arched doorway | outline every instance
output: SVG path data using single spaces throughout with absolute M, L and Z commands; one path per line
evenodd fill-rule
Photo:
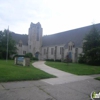
M 35 55 L 36 58 L 39 58 L 39 52 L 36 52 Z
M 71 61 L 72 63 L 72 52 L 69 52 L 68 55 L 70 63 Z

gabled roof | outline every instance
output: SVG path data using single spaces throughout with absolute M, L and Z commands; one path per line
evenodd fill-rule
M 20 39 L 22 41 L 23 45 L 28 45 L 28 35 L 18 34 L 17 34 L 13 32 L 11 32 L 11 35 L 13 39 L 14 39 L 16 43 L 19 43 Z
M 75 47 L 81 47 L 82 45 L 83 40 L 86 34 L 88 34 L 92 28 L 92 25 L 84 27 L 83 27 L 71 30 L 58 33 L 51 35 L 43 36 L 43 47 L 46 46 L 50 46 L 57 45 L 66 44 L 67 47 L 68 42 L 72 41 L 73 42 L 75 43 Z M 95 24 L 96 28 L 100 30 L 100 22 L 99 24 Z

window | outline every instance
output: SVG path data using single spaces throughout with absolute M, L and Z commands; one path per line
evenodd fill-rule
M 71 51 L 72 50 L 72 46 L 70 46 Z
M 60 54 L 63 54 L 64 50 L 64 48 L 62 47 L 60 47 Z
M 49 48 L 48 46 L 47 49 L 47 53 L 48 55 Z
M 57 51 L 57 46 L 55 46 L 55 54 Z
M 70 51 L 70 47 L 69 45 L 69 49 Z
M 26 54 L 26 51 L 23 51 L 23 54 Z
M 37 41 L 39 41 L 39 28 L 37 28 Z
M 34 46 L 33 51 L 35 54 L 35 48 Z
M 62 52 L 62 47 L 60 47 L 60 55 Z
M 76 48 L 75 51 L 75 57 L 79 56 L 78 55 L 78 48 Z
M 19 43 L 19 47 L 22 47 L 22 43 Z
M 54 49 L 53 51 L 54 48 L 51 48 L 51 55 L 53 55 L 54 51 L 53 53 Z
M 44 54 L 46 54 L 46 49 L 44 49 Z
M 76 48 L 75 50 L 76 54 L 78 52 L 78 48 Z
M 73 45 L 69 46 L 69 51 L 72 50 L 73 46 L 71 46 Z

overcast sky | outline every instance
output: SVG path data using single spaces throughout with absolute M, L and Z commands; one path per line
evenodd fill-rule
M 14 32 L 21 34 L 28 34 L 28 29 L 30 25 L 31 22 L 35 23 L 40 22 L 42 26 L 43 30 L 43 34 L 46 35 L 52 34 L 60 32 L 65 31 L 76 28 L 85 26 L 90 25 L 93 23 L 100 23 L 100 0 L 0 0 L 0 30 L 3 30 L 8 28 L 8 24 L 9 25 L 9 29 Z

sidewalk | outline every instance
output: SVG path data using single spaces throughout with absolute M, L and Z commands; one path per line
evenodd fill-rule
M 83 75 L 85 76 L 80 76 L 68 73 L 54 68 L 50 67 L 46 65 L 45 66 L 45 61 L 39 61 L 34 63 L 33 62 L 33 66 L 48 73 L 54 75 L 58 77 L 56 78 L 46 79 L 40 80 L 47 83 L 48 83 L 52 85 L 61 84 L 73 82 L 82 80 L 94 78 L 91 76 L 87 76 Z

